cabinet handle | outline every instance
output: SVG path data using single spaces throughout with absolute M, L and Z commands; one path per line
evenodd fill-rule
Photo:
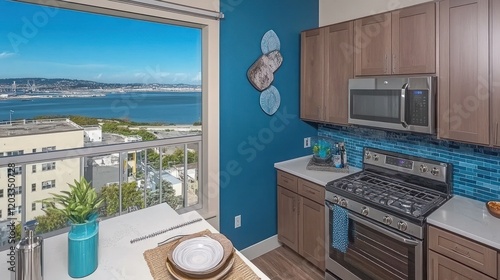
M 498 127 L 499 125 L 497 121 L 496 126 L 495 133 L 495 137 L 494 144 L 497 145 L 498 143 Z
M 284 178 L 283 181 L 286 185 L 287 184 L 290 182 L 288 180 Z
M 388 71 L 388 63 L 387 65 L 388 61 L 388 57 L 386 53 L 385 56 L 385 68 L 384 73 L 386 73 L 387 75 Z
M 294 197 L 293 202 L 292 212 L 295 212 L 296 210 L 296 203 L 297 205 L 296 200 Z
M 396 59 L 396 55 L 394 53 L 392 63 L 392 74 L 395 74 L 396 72 L 396 67 L 395 63 Z
M 315 194 L 317 193 L 309 189 L 306 189 L 306 193 L 307 192 L 313 195 L 317 195 Z
M 470 252 L 467 250 L 463 250 L 458 247 L 458 245 L 455 245 L 454 249 L 453 247 L 453 251 L 455 251 L 455 252 L 467 257 L 470 258 Z

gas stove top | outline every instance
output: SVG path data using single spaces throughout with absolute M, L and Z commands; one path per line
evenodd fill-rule
M 328 203 L 338 204 L 354 213 L 379 222 L 398 230 L 423 239 L 423 229 L 426 217 L 451 197 L 451 165 L 445 163 L 412 156 L 368 148 L 364 149 L 363 171 L 345 177 L 328 183 L 326 187 L 326 199 Z
M 435 205 L 440 204 L 444 199 L 442 195 L 436 192 L 414 185 L 396 181 L 386 177 L 381 176 L 371 172 L 360 172 L 350 177 L 342 179 L 333 183 L 332 189 L 337 188 L 351 194 L 355 197 L 370 201 L 383 207 L 409 215 L 419 217 L 423 215 Z

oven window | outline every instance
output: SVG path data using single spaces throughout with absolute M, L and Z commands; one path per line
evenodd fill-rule
M 361 279 L 368 279 L 383 280 L 396 279 L 415 280 L 415 273 L 416 257 L 422 257 L 414 245 L 406 244 L 382 233 L 373 228 L 349 219 L 349 245 L 346 253 L 343 253 L 333 248 L 330 241 L 329 251 L 330 258 Z M 330 221 L 330 240 L 332 236 L 332 221 Z
M 400 100 L 401 90 L 371 90 L 351 90 L 350 93 L 350 110 L 351 118 L 373 121 L 377 121 L 395 123 L 400 123 Z

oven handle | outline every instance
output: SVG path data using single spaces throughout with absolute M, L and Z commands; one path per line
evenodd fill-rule
M 400 98 L 400 120 L 403 127 L 407 129 L 408 125 L 406 121 L 406 116 L 405 112 L 406 108 L 406 96 L 409 85 L 410 84 L 406 83 L 402 86 Z
M 359 223 L 374 229 L 379 232 L 380 232 L 406 244 L 408 244 L 413 246 L 417 246 L 420 242 L 412 239 L 409 239 L 403 236 L 383 228 L 375 224 L 361 218 L 360 218 L 353 214 L 349 213 L 349 218 Z

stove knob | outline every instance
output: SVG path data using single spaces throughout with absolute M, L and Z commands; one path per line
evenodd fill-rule
M 406 222 L 403 221 L 399 221 L 398 224 L 398 229 L 402 231 L 406 231 L 408 227 Z
M 431 174 L 435 176 L 437 176 L 439 173 L 439 169 L 435 167 L 431 170 Z
M 421 166 L 420 164 L 420 172 L 422 173 L 426 173 L 428 171 L 428 167 L 422 164 Z
M 376 155 L 373 155 L 373 159 L 374 161 L 378 161 L 379 159 L 378 155 L 374 154 Z
M 345 199 L 341 199 L 340 204 L 339 202 L 340 206 L 345 207 L 347 207 L 347 201 Z
M 361 214 L 365 216 L 367 216 L 369 212 L 369 209 L 367 207 L 363 207 L 361 211 Z
M 365 159 L 369 160 L 369 158 L 370 160 L 372 156 L 371 155 L 369 152 L 366 152 L 365 155 Z
M 383 223 L 387 225 L 393 224 L 392 223 L 393 220 L 392 217 L 388 216 L 385 216 L 383 219 Z
M 339 202 L 339 198 L 336 196 L 335 195 L 332 199 L 333 203 L 338 203 Z

